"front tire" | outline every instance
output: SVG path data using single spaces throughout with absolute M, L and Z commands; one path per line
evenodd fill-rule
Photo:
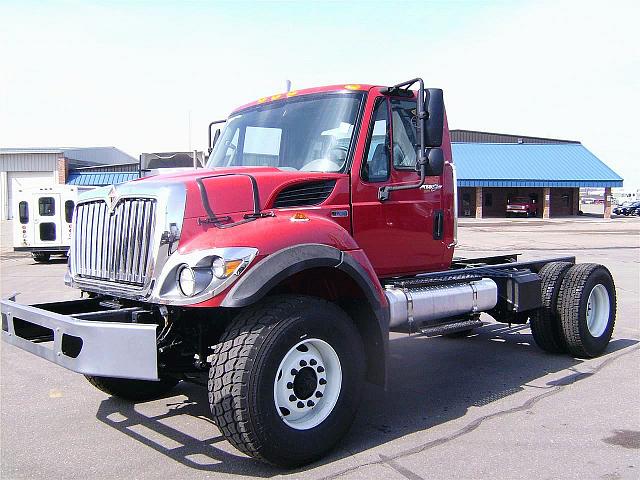
M 296 467 L 315 461 L 333 448 L 349 429 L 359 405 L 365 370 L 365 357 L 361 338 L 355 326 L 345 312 L 332 303 L 314 297 L 284 295 L 272 297 L 243 311 L 227 328 L 215 349 L 208 385 L 210 406 L 214 420 L 223 434 L 234 447 L 250 456 L 281 466 Z
M 32 255 L 33 260 L 38 263 L 45 263 L 49 262 L 50 258 L 50 254 L 45 252 L 33 252 Z
M 575 357 L 586 358 L 595 357 L 602 353 L 609 343 L 615 325 L 616 309 L 616 295 L 614 281 L 608 269 L 602 265 L 594 264 L 580 264 L 572 267 L 567 273 L 562 283 L 558 301 L 558 309 L 560 316 L 562 328 L 569 352 Z
M 108 377 L 104 377 L 85 375 L 85 377 L 93 386 L 110 395 L 131 401 L 145 401 L 157 398 L 173 389 L 179 382 L 179 380 L 171 377 L 163 377 L 158 381 L 137 380 Z

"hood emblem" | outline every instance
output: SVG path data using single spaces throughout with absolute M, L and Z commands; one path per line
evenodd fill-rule
M 116 189 L 112 186 L 107 196 L 107 207 L 109 211 L 110 215 L 114 213 L 115 206 L 117 205 L 119 199 L 118 196 Z

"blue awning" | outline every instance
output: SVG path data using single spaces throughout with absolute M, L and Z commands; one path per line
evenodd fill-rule
M 581 144 L 552 144 L 452 143 L 452 149 L 458 175 L 458 186 L 464 187 L 622 187 L 624 180 Z
M 118 184 L 133 180 L 139 178 L 138 172 L 73 172 L 70 173 L 66 183 L 69 185 L 90 186 L 102 186 Z

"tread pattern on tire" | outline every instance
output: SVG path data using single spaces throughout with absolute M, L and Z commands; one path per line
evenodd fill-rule
M 579 357 L 594 357 L 593 353 L 589 352 L 584 344 L 579 328 L 580 303 L 584 287 L 589 278 L 594 271 L 600 268 L 605 268 L 601 265 L 591 263 L 577 264 L 569 270 L 564 278 L 558 298 L 558 310 L 560 314 L 562 328 L 569 352 L 574 356 Z M 615 294 L 609 299 L 612 303 L 611 307 L 615 313 L 616 307 L 616 297 Z M 611 327 L 614 327 L 615 321 L 615 316 L 614 314 Z
M 533 338 L 537 345 L 542 349 L 551 353 L 566 353 L 567 349 L 567 345 L 562 332 L 562 328 L 557 310 L 557 300 L 563 278 L 573 264 L 568 262 L 552 262 L 547 264 L 538 272 L 541 279 L 541 294 L 542 306 L 530 319 L 530 326 Z
M 240 451 L 257 459 L 266 460 L 260 453 L 261 445 L 250 424 L 251 421 L 247 407 L 236 401 L 241 390 L 246 390 L 249 379 L 249 373 L 259 351 L 261 343 L 266 339 L 265 331 L 274 328 L 280 319 L 285 318 L 289 312 L 305 300 L 291 296 L 292 297 L 270 297 L 255 307 L 243 311 L 229 326 L 214 349 L 212 367 L 209 372 L 208 388 L 211 411 L 215 422 L 229 442 Z

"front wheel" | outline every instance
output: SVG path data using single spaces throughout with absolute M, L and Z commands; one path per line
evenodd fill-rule
M 32 257 L 35 262 L 40 263 L 47 263 L 50 259 L 50 254 L 45 252 L 32 252 Z
M 281 466 L 294 467 L 310 463 L 327 453 L 346 433 L 355 417 L 364 380 L 365 360 L 362 341 L 356 328 L 345 312 L 335 305 L 321 299 L 303 296 L 284 295 L 272 297 L 242 312 L 227 328 L 220 343 L 216 345 L 208 382 L 209 400 L 213 418 L 228 441 L 239 450 L 253 457 Z

